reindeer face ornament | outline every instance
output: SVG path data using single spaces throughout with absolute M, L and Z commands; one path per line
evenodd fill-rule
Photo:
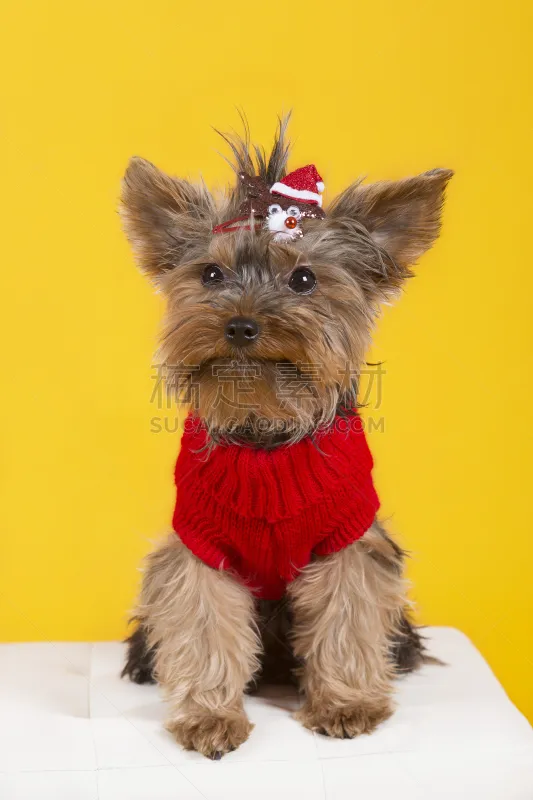
M 248 228 L 252 219 L 257 229 L 263 227 L 272 232 L 275 241 L 288 241 L 301 238 L 303 234 L 302 223 L 305 219 L 322 219 L 326 216 L 322 208 L 322 194 L 324 185 L 315 165 L 308 165 L 292 172 L 269 187 L 262 178 L 241 171 L 238 177 L 246 196 L 239 209 L 239 216 L 215 227 L 213 233 L 230 232 L 242 227 Z

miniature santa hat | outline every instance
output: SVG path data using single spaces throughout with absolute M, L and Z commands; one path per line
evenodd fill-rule
M 324 189 L 324 184 L 315 166 L 311 164 L 293 171 L 280 181 L 273 184 L 270 190 L 273 193 L 278 194 L 302 203 L 316 204 L 322 207 L 322 198 L 321 194 Z

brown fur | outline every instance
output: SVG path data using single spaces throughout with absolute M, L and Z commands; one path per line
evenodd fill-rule
M 392 571 L 381 561 L 371 557 L 369 544 L 358 541 L 333 555 L 314 560 L 289 587 L 294 613 L 294 653 L 304 661 L 301 678 L 306 700 L 298 717 L 306 727 L 331 735 L 348 737 L 369 732 L 392 713 L 392 680 L 394 676 L 394 665 L 390 651 L 390 641 L 400 622 L 405 604 L 405 583 L 398 571 Z M 371 529 L 363 538 L 379 539 L 379 534 Z
M 210 235 L 213 226 L 234 215 L 241 199 L 240 183 L 218 203 L 205 187 L 167 176 L 144 159 L 133 158 L 125 174 L 121 209 L 125 228 L 141 268 L 156 280 L 168 301 L 158 359 L 164 367 L 170 388 L 182 397 L 189 395 L 192 382 L 198 389 L 197 411 L 215 438 L 236 434 L 260 418 L 264 435 L 284 427 L 286 439 L 295 440 L 332 421 L 339 404 L 355 406 L 359 372 L 381 302 L 395 293 L 410 272 L 409 265 L 427 249 L 438 235 L 444 189 L 452 173 L 448 170 L 434 170 L 414 178 L 365 186 L 355 182 L 332 203 L 324 220 L 303 220 L 304 238 L 289 244 L 274 242 L 267 231 Z M 287 150 L 282 123 L 269 161 L 262 155 L 255 166 L 248 140 L 230 139 L 238 156 L 237 166 L 274 181 L 285 174 Z M 236 315 L 253 316 L 261 326 L 261 335 L 247 351 L 237 353 L 221 334 L 225 321 Z M 280 362 L 295 365 L 314 365 L 313 381 L 299 369 L 294 379 L 302 384 L 295 397 L 278 397 L 276 378 Z M 319 289 L 304 299 L 287 290 L 288 279 L 295 266 L 310 265 L 317 276 Z M 220 369 L 229 368 L 246 383 L 245 402 L 220 397 Z M 218 263 L 227 278 L 220 289 L 202 286 L 201 275 L 205 265 Z
M 244 713 L 242 700 L 245 687 L 258 667 L 259 640 L 254 615 L 254 602 L 249 592 L 228 574 L 211 569 L 199 561 L 173 533 L 161 546 L 148 556 L 138 611 L 146 633 L 148 646 L 155 652 L 154 665 L 156 678 L 162 684 L 170 705 L 168 728 L 186 749 L 194 749 L 212 758 L 235 748 L 247 738 L 252 727 Z
M 260 669 L 246 690 L 255 692 L 260 690 L 263 684 L 298 685 L 297 673 L 303 662 L 294 655 L 291 639 L 294 617 L 288 598 L 277 601 L 258 600 L 256 611 L 261 640 Z M 389 647 L 396 674 L 409 673 L 425 663 L 436 663 L 436 659 L 427 655 L 421 634 L 409 619 L 407 607 L 403 607 L 399 625 L 391 632 Z M 147 637 L 142 621 L 135 619 L 137 627 L 127 641 L 127 658 L 122 674 L 137 683 L 151 683 L 155 681 L 154 671 L 155 649 L 148 646 Z M 382 567 L 398 575 L 402 574 L 405 554 L 377 521 L 360 541 L 362 549 L 371 559 L 380 563 Z
M 225 441 L 250 442 L 262 448 L 293 442 L 330 423 L 338 412 L 356 407 L 360 371 L 381 303 L 398 293 L 413 264 L 438 237 L 445 186 L 453 173 L 439 168 L 402 181 L 351 185 L 327 208 L 325 219 L 302 218 L 303 238 L 278 244 L 265 229 L 213 235 L 213 227 L 235 216 L 245 197 L 245 182 L 237 179 L 235 187 L 217 200 L 205 187 L 168 176 L 138 157 L 130 162 L 124 178 L 121 214 L 140 268 L 156 283 L 167 302 L 159 355 L 170 390 L 180 399 L 194 397 L 195 409 L 210 433 L 211 447 Z M 251 729 L 242 707 L 243 690 L 261 678 L 280 679 L 295 667 L 307 699 L 299 717 L 307 727 L 341 737 L 369 731 L 392 712 L 392 680 L 396 672 L 414 669 L 425 660 L 423 644 L 406 611 L 402 551 L 376 522 L 361 540 L 333 556 L 314 560 L 289 587 L 290 610 L 284 601 L 275 607 L 257 606 L 248 591 L 230 575 L 210 569 L 194 557 L 175 536 L 149 557 L 138 611 L 139 629 L 130 639 L 126 675 L 146 681 L 154 674 L 164 687 L 170 706 L 169 729 L 183 745 L 215 758 L 244 741 Z M 270 158 L 250 143 L 249 134 L 225 137 L 234 152 L 235 169 L 270 185 L 285 175 L 288 155 L 284 120 L 280 122 Z M 226 321 L 239 314 L 254 319 L 260 334 L 245 348 L 237 347 L 223 337 Z M 302 266 L 310 268 L 318 280 L 314 292 L 302 296 L 288 287 L 292 272 Z M 220 372 L 228 369 L 242 396 L 221 395 Z M 203 271 L 215 263 L 224 277 L 217 285 L 203 285 Z M 291 369 L 292 393 L 280 394 L 279 367 Z M 265 653 L 261 672 L 259 666 L 260 640 Z

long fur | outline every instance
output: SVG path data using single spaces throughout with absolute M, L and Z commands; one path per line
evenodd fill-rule
M 306 727 L 336 736 L 347 737 L 369 732 L 392 713 L 391 697 L 393 689 L 394 665 L 389 644 L 399 626 L 406 601 L 405 584 L 400 574 L 391 572 L 384 564 L 369 557 L 367 547 L 356 542 L 332 556 L 316 560 L 302 571 L 289 587 L 295 618 L 293 637 L 295 654 L 304 662 L 300 678 L 307 699 L 298 717 Z M 370 529 L 369 536 L 379 535 Z
M 304 237 L 288 243 L 275 242 L 264 228 L 213 236 L 213 227 L 237 214 L 247 188 L 241 179 L 222 196 L 212 195 L 205 186 L 165 175 L 152 164 L 133 158 L 124 177 L 121 210 L 124 226 L 139 265 L 165 296 L 166 308 L 158 357 L 169 389 L 177 399 L 191 401 L 210 434 L 210 447 L 230 441 L 271 448 L 297 441 L 357 406 L 359 375 L 382 302 L 397 294 L 412 271 L 412 265 L 438 237 L 444 192 L 452 171 L 440 169 L 401 181 L 367 185 L 355 181 L 328 207 L 325 219 L 301 219 Z M 297 680 L 306 698 L 298 718 L 309 728 L 335 736 L 351 736 L 370 731 L 393 711 L 393 678 L 428 661 L 420 635 L 409 619 L 403 575 L 404 554 L 377 521 L 361 539 L 333 556 L 314 558 L 288 588 L 287 597 L 275 604 L 258 603 L 233 575 L 208 568 L 186 549 L 175 534 L 148 558 L 137 612 L 138 629 L 130 636 L 125 674 L 137 681 L 159 680 L 169 701 L 169 728 L 182 745 L 215 758 L 241 744 L 252 728 L 243 711 L 243 691 L 255 689 L 261 680 Z M 286 138 L 287 118 L 280 119 L 270 156 L 251 142 L 245 118 L 243 136 L 222 134 L 233 154 L 233 169 L 271 185 L 286 175 L 289 147 Z M 254 318 L 261 333 L 247 349 L 233 347 L 223 336 L 224 324 L 235 314 Z M 304 297 L 289 290 L 292 271 L 303 266 L 313 270 L 318 288 Z M 235 382 L 246 385 L 245 402 L 235 402 L 221 393 L 220 373 L 231 370 Z M 215 263 L 225 278 L 215 288 L 202 284 L 203 271 Z M 291 380 L 291 393 L 280 390 L 280 369 Z
M 213 759 L 238 746 L 248 735 L 252 727 L 245 715 L 242 702 L 244 689 L 259 667 L 259 643 L 253 599 L 248 590 L 226 573 L 211 569 L 200 561 L 173 534 L 148 557 L 137 615 L 145 631 L 147 648 L 153 652 L 154 675 L 164 688 L 171 711 L 169 729 L 186 749 L 194 749 Z

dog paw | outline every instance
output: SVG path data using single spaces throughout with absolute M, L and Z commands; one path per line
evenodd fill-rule
M 305 706 L 294 715 L 306 728 L 328 736 L 339 738 L 353 738 L 362 734 L 368 734 L 374 731 L 378 725 L 390 717 L 394 709 L 389 701 L 378 705 L 367 705 L 363 704 L 341 708 L 313 708 Z
M 192 715 L 187 718 L 168 722 L 166 728 L 186 750 L 195 750 L 213 760 L 219 760 L 225 754 L 236 749 L 248 738 L 253 726 L 242 712 L 225 715 Z

